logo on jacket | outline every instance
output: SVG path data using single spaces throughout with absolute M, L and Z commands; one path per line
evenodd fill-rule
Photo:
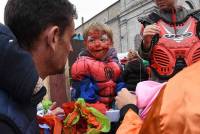
M 112 79 L 114 76 L 114 72 L 112 68 L 110 67 L 105 67 L 104 70 L 107 81 L 108 80 Z
M 164 29 L 166 34 L 163 35 L 164 38 L 170 39 L 175 41 L 179 43 L 186 38 L 188 38 L 194 35 L 193 34 L 193 33 L 188 31 L 192 23 L 193 22 L 190 22 L 188 23 L 183 26 L 176 29 L 176 33 L 175 35 L 174 27 L 173 27 L 166 25 L 162 25 L 162 26 Z

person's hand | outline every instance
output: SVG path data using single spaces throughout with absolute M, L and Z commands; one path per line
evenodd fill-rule
M 118 93 L 118 94 L 115 98 L 116 103 L 115 101 L 116 106 L 120 109 L 124 106 L 128 104 L 135 104 L 136 106 L 136 95 L 135 94 L 131 94 L 126 88 L 124 88 L 119 92 Z
M 159 26 L 155 25 L 157 24 L 151 24 L 153 25 L 149 25 L 144 28 L 143 35 L 143 40 L 144 46 L 145 48 L 149 48 L 151 43 L 152 37 L 157 34 L 160 34 L 160 30 Z
M 51 112 L 49 113 L 55 115 L 59 117 L 63 117 L 65 115 L 64 111 L 61 107 L 57 107 L 57 106 L 56 102 L 53 102 L 53 103 L 49 109 Z

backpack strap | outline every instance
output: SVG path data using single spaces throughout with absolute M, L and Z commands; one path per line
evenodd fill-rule
M 141 17 L 138 18 L 138 21 L 144 25 L 144 27 L 148 25 L 154 24 L 155 23 L 161 18 L 159 14 L 155 12 L 150 13 L 149 15 Z

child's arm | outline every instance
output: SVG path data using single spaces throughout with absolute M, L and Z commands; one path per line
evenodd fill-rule
M 98 89 L 95 82 L 93 82 L 95 81 L 91 78 L 89 70 L 90 71 L 87 61 L 87 58 L 82 57 L 78 59 L 72 66 L 71 72 L 72 76 L 73 98 L 75 99 L 80 98 L 84 98 L 86 102 L 91 102 L 93 103 L 97 101 L 98 97 L 96 93 L 96 92 Z
M 83 57 L 79 57 L 81 58 L 78 58 L 72 66 L 71 71 L 71 75 L 73 80 L 77 80 L 82 81 L 80 80 L 84 79 L 85 76 L 89 76 L 90 72 L 89 74 L 89 66 L 87 62 L 87 58 Z

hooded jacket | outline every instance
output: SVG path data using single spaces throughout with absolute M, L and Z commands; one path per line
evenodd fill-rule
M 36 112 L 37 112 L 36 108 L 37 104 L 41 101 L 46 93 L 45 87 L 42 87 L 40 91 L 37 94 L 33 95 L 33 92 L 39 77 L 30 54 L 19 47 L 17 40 L 9 28 L 1 24 L 0 25 L 0 104 L 1 108 L 0 109 L 0 118 L 1 124 L 5 123 L 9 127 L 16 133 L 25 134 L 35 134 L 39 133 L 38 126 L 36 122 Z

